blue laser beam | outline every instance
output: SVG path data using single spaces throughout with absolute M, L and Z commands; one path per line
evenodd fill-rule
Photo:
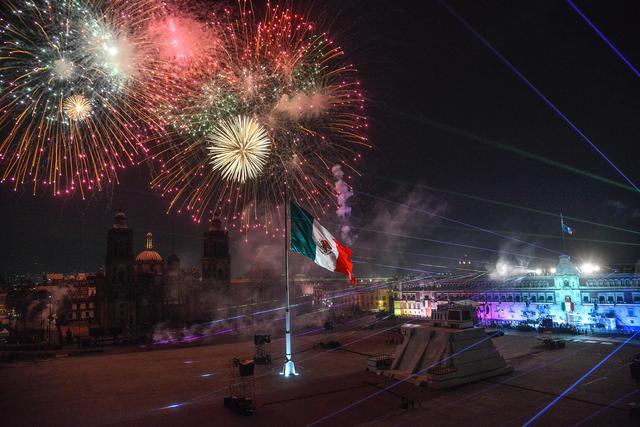
M 181 403 L 174 403 L 161 408 L 162 409 L 173 409 L 178 408 L 184 405 Z
M 472 245 L 468 245 L 423 237 L 418 236 L 414 236 L 398 233 L 394 233 L 370 228 L 364 227 L 351 226 L 352 229 L 397 237 L 422 241 L 426 241 L 440 244 L 479 250 L 502 254 L 507 254 L 525 258 L 540 259 L 553 262 L 553 259 L 513 252 L 503 250 L 499 250 L 476 246 Z M 335 223 L 325 222 L 331 225 L 341 225 Z
M 612 402 L 606 406 L 595 412 L 589 415 L 577 423 L 572 426 L 575 427 L 582 425 L 589 420 L 594 418 L 609 409 L 622 402 L 626 400 L 632 396 L 640 392 L 640 389 L 635 389 Z
M 173 404 L 151 410 L 154 411 L 172 409 L 183 406 L 192 405 L 202 402 L 219 393 L 227 389 L 227 387 L 224 387 L 193 398 L 185 402 Z M 377 335 L 384 333 L 395 328 L 406 321 L 403 320 L 402 321 L 389 327 L 349 342 L 344 344 L 339 348 L 343 348 L 370 338 Z M 299 363 L 305 362 L 338 350 L 338 348 L 332 348 L 309 357 L 300 359 Z M 393 284 L 408 284 L 425 279 L 426 276 L 411 279 L 394 281 Z M 267 371 L 254 377 L 256 379 L 264 377 L 270 374 L 272 371 Z M 391 316 L 387 316 L 382 319 L 378 319 L 373 323 L 377 323 L 386 319 Z M 381 285 L 373 285 L 379 287 L 389 285 L 388 283 Z M 342 294 L 342 296 L 349 295 L 350 293 Z
M 598 35 L 614 52 L 633 72 L 637 77 L 640 77 L 640 73 L 626 57 L 622 53 L 602 32 L 577 6 L 574 2 L 570 0 L 566 0 L 567 2 L 583 19 Z
M 192 335 L 187 337 L 177 338 L 170 338 L 161 340 L 154 343 L 156 345 L 187 342 L 188 343 L 220 335 L 234 332 L 241 328 L 229 328 L 210 333 L 196 336 Z M 284 310 L 284 306 L 272 308 L 251 313 L 247 313 L 226 318 L 219 319 L 199 324 L 202 325 L 211 325 L 229 321 L 229 322 L 245 318 L 261 316 L 262 315 Z M 388 287 L 396 282 L 378 283 L 335 294 L 326 298 L 332 300 L 349 296 L 365 291 Z M 310 304 L 311 301 L 291 305 L 292 308 Z M 192 361 L 185 361 L 186 364 L 195 363 Z M 282 320 L 282 318 L 278 318 L 274 320 Z
M 423 257 L 441 259 L 445 260 L 460 261 L 460 257 L 454 257 L 442 256 L 424 253 L 419 253 L 406 251 L 402 251 L 404 255 L 411 255 L 419 257 Z M 357 246 L 355 245 L 350 248 L 367 251 L 372 251 L 392 253 L 397 253 L 397 251 L 393 251 L 385 249 L 379 248 L 374 248 L 362 246 Z M 480 260 L 467 258 L 467 260 L 482 264 L 489 262 L 485 260 Z
M 560 357 L 538 365 L 536 365 L 532 368 L 510 378 L 503 382 L 498 382 L 488 387 L 479 390 L 479 391 L 460 399 L 452 401 L 444 405 L 440 405 L 431 409 L 420 415 L 397 425 L 397 427 L 402 427 L 408 425 L 417 425 L 416 421 L 425 417 L 436 411 L 441 411 L 446 408 L 457 405 L 474 397 L 482 394 L 488 391 L 504 385 L 507 381 L 524 377 L 543 368 L 557 363 L 562 360 L 573 357 L 581 350 L 577 350 Z
M 608 355 L 595 365 L 587 372 L 571 385 L 568 387 L 559 395 L 527 421 L 523 425 L 523 427 L 527 427 L 543 415 L 560 400 L 591 374 L 606 362 L 636 336 L 640 331 L 636 332 L 619 346 L 612 351 Z
M 612 167 L 640 194 L 640 188 L 617 167 L 572 121 L 551 101 L 530 81 L 505 57 L 467 21 L 460 15 L 444 0 L 439 0 L 439 3 L 485 46 L 490 50 L 518 77 L 541 99 L 572 129 L 589 145 Z
M 151 410 L 153 411 L 158 411 L 176 408 L 189 405 L 194 405 L 202 402 L 228 389 L 228 385 L 224 387 L 193 398 L 187 401 L 180 403 L 172 404 L 162 407 Z M 393 325 L 389 327 L 349 342 L 345 343 L 340 348 L 343 348 L 370 338 L 377 335 L 384 333 L 395 328 L 404 322 L 404 320 L 401 322 Z M 334 349 L 329 349 L 309 357 L 300 359 L 300 362 L 304 362 L 336 351 L 338 348 L 332 348 Z M 259 379 L 271 374 L 271 369 L 261 374 L 254 376 L 254 379 Z M 419 279 L 413 279 L 402 282 L 403 283 L 409 283 Z M 386 318 L 377 320 L 374 323 L 387 319 Z
M 486 337 L 454 353 L 449 356 L 422 369 L 386 387 L 382 388 L 375 392 L 345 406 L 340 409 L 329 414 L 307 425 L 310 426 L 314 426 L 337 415 L 350 409 L 371 398 L 386 392 L 395 387 L 409 380 L 410 379 L 420 375 L 424 372 L 431 368 L 455 357 L 466 351 L 467 351 L 481 344 L 490 339 L 498 333 L 494 332 Z
M 358 191 L 355 193 L 391 204 L 403 207 L 403 208 L 415 211 L 456 224 L 493 235 L 537 248 L 554 253 L 560 254 L 560 252 L 538 245 L 493 231 L 488 229 L 441 215 L 434 212 L 418 208 L 399 202 L 373 195 L 365 192 Z

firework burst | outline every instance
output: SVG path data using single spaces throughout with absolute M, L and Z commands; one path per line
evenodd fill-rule
M 70 119 L 75 120 L 83 120 L 89 117 L 91 113 L 92 108 L 91 103 L 88 99 L 81 95 L 73 95 L 63 101 L 63 109 L 65 113 Z
M 343 60 L 343 51 L 305 17 L 285 7 L 269 5 L 257 17 L 251 3 L 239 1 L 237 11 L 227 10 L 218 19 L 219 39 L 224 41 L 210 61 L 216 65 L 209 74 L 198 75 L 197 84 L 170 102 L 158 102 L 154 113 L 160 115 L 171 130 L 171 141 L 157 146 L 153 155 L 161 164 L 152 185 L 171 199 L 170 208 L 187 213 L 196 221 L 219 212 L 235 227 L 245 229 L 263 226 L 268 232 L 276 210 L 288 193 L 295 200 L 302 201 L 321 213 L 336 202 L 331 167 L 337 164 L 352 172 L 363 148 L 369 147 L 364 134 L 367 126 L 364 111 L 364 100 L 354 67 Z M 255 139 L 255 150 L 243 156 L 241 130 L 250 124 Z
M 241 183 L 254 179 L 261 174 L 268 158 L 271 142 L 265 128 L 254 119 L 242 116 L 238 116 L 230 120 L 222 121 L 213 131 L 209 137 L 210 143 L 207 147 L 211 164 L 214 170 L 220 172 L 222 179 L 235 181 Z
M 149 130 L 157 128 L 153 119 L 144 113 L 142 107 L 150 101 L 141 89 L 140 80 L 154 64 L 147 54 L 149 41 L 143 37 L 146 22 L 162 12 L 157 2 L 149 0 L 118 0 L 106 2 L 95 0 L 30 0 L 16 2 L 3 0 L 3 10 L 0 16 L 0 87 L 0 127 L 6 131 L 4 140 L 0 141 L 0 181 L 10 181 L 16 190 L 22 184 L 32 185 L 34 194 L 39 186 L 45 186 L 56 195 L 72 193 L 79 188 L 83 196 L 87 190 L 101 189 L 104 185 L 117 179 L 117 170 L 133 163 L 135 157 L 140 151 L 139 142 Z

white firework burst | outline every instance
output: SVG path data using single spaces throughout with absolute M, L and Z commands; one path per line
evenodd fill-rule
M 80 121 L 85 119 L 90 116 L 92 110 L 92 106 L 90 101 L 85 96 L 81 95 L 72 95 L 64 100 L 63 105 L 63 111 L 69 118 L 73 120 Z
M 219 171 L 224 179 L 242 183 L 259 176 L 262 172 L 269 156 L 271 148 L 271 141 L 265 127 L 253 118 L 245 116 L 236 116 L 230 119 L 222 121 L 214 127 L 212 132 L 208 137 L 207 149 L 210 163 L 215 171 Z
M 63 58 L 59 59 L 53 61 L 54 74 L 58 79 L 63 80 L 68 80 L 72 78 L 74 74 L 74 64 L 70 61 Z

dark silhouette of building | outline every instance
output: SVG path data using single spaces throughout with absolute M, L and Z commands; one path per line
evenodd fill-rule
M 212 282 L 218 282 L 227 285 L 230 281 L 230 264 L 229 241 L 228 232 L 222 228 L 221 221 L 215 217 L 212 221 L 208 231 L 204 233 L 204 250 L 202 260 L 202 275 L 203 281 Z
M 105 263 L 107 280 L 110 284 L 119 285 L 126 285 L 132 283 L 133 277 L 133 262 L 134 258 L 133 251 L 133 231 L 128 227 L 126 215 L 121 210 L 114 216 L 114 224 L 107 234 L 107 253 Z
M 133 231 L 128 227 L 127 218 L 124 212 L 120 211 L 115 215 L 113 224 L 107 235 L 107 252 L 105 262 L 105 271 L 106 279 L 105 288 L 98 292 L 98 299 L 100 306 L 100 319 L 104 329 L 110 333 L 121 334 L 135 322 L 135 307 L 132 300 L 132 289 L 134 277 L 133 272 L 134 257 L 133 250 Z
M 134 267 L 134 283 L 133 290 L 135 294 L 133 300 L 135 307 L 135 324 L 138 330 L 146 332 L 152 329 L 156 323 L 163 320 L 163 311 L 164 289 L 165 282 L 164 277 L 164 261 L 160 254 L 154 250 L 152 233 L 148 232 L 146 235 L 145 249 L 136 256 Z
M 135 257 L 133 250 L 133 230 L 128 227 L 126 215 L 120 211 L 115 215 L 113 225 L 107 232 L 107 254 L 105 259 L 106 281 L 96 292 L 96 300 L 98 307 L 97 317 L 104 333 L 108 335 L 121 335 L 135 339 L 149 334 L 158 323 L 185 324 L 198 320 L 205 320 L 211 317 L 213 304 L 211 289 L 212 284 L 230 284 L 230 275 L 229 233 L 223 229 L 219 219 L 215 218 L 204 236 L 201 276 L 195 267 L 187 270 L 182 270 L 179 257 L 175 254 L 170 255 L 166 261 L 154 248 L 152 234 L 147 232 L 145 248 Z
M 149 332 L 157 322 L 162 320 L 163 289 L 164 281 L 164 263 L 160 254 L 153 249 L 153 237 L 151 233 L 147 234 L 145 249 L 134 258 L 133 251 L 133 230 L 128 227 L 126 215 L 121 211 L 115 215 L 113 225 L 107 234 L 107 253 L 105 261 L 106 281 L 104 288 L 98 291 L 99 316 L 102 329 L 109 335 L 122 335 L 134 338 Z

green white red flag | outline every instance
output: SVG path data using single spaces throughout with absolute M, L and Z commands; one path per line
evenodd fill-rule
M 353 264 L 350 258 L 352 253 L 351 249 L 343 245 L 308 212 L 292 201 L 290 207 L 291 229 L 291 251 L 306 256 L 312 260 L 318 265 L 332 271 L 339 272 L 347 276 L 351 283 L 355 285 L 356 281 L 352 274 Z

